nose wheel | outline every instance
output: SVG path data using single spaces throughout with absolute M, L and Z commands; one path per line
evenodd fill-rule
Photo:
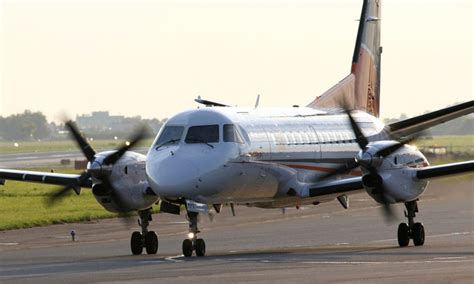
M 412 239 L 415 246 L 423 246 L 425 239 L 425 233 L 423 224 L 418 222 L 414 223 L 414 218 L 418 210 L 417 201 L 411 201 L 405 203 L 406 210 L 405 215 L 408 219 L 408 223 L 400 223 L 398 229 L 398 234 L 397 232 L 399 246 L 404 247 L 408 246 L 410 239 Z
M 185 257 L 191 257 L 194 251 L 199 257 L 205 256 L 206 248 L 205 241 L 200 238 L 196 238 L 199 231 L 197 227 L 197 221 L 198 213 L 192 212 L 188 212 L 189 228 L 188 239 L 183 240 L 182 247 L 182 252 Z
M 191 257 L 193 253 L 194 250 L 197 256 L 205 256 L 206 251 L 206 247 L 205 242 L 204 240 L 199 238 L 200 239 L 187 239 L 183 240 L 182 247 L 182 251 L 184 256 L 187 257 Z
M 149 221 L 152 221 L 151 214 L 151 209 L 146 209 L 148 210 L 139 211 L 140 225 L 143 231 L 141 232 L 136 231 L 132 233 L 130 244 L 131 246 L 131 250 L 133 255 L 138 255 L 142 254 L 144 247 L 148 255 L 149 254 L 156 254 L 158 250 L 158 246 L 159 246 L 157 234 L 153 231 L 148 231 Z

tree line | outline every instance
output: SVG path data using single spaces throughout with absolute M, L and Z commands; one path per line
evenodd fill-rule
M 22 113 L 16 114 L 5 117 L 0 116 L 0 141 L 21 141 L 44 140 L 55 140 L 70 139 L 68 133 L 63 124 L 57 124 L 53 122 L 48 122 L 45 115 L 40 112 L 34 112 L 26 110 Z M 132 134 L 133 129 L 123 129 L 119 127 L 107 129 L 83 128 L 79 124 L 79 129 L 85 133 L 87 137 L 97 139 L 114 139 L 114 137 L 118 137 L 122 139 Z M 132 118 L 124 118 L 123 123 L 133 128 L 137 128 L 143 125 L 147 126 L 149 134 L 153 136 L 158 132 L 165 120 L 151 119 L 143 119 L 134 117 Z
M 51 134 L 51 127 L 46 118 L 41 112 L 32 112 L 26 109 L 23 113 L 11 115 L 12 116 L 4 117 L 0 116 L 0 138 L 3 140 L 30 140 L 47 139 Z
M 0 116 L 0 139 L 10 141 L 46 140 L 69 139 L 68 135 L 64 133 L 64 125 L 60 124 L 58 125 L 53 122 L 48 122 L 44 114 L 40 112 L 33 112 L 26 109 L 23 113 L 11 115 L 7 117 Z M 428 134 L 435 136 L 444 135 L 470 135 L 474 134 L 474 115 L 467 115 L 429 129 Z M 119 129 L 98 130 L 90 129 L 83 129 L 84 132 L 87 132 L 87 136 L 97 139 L 113 139 L 113 137 L 126 137 L 131 134 L 130 131 L 122 131 Z M 165 120 L 149 119 L 125 118 L 123 123 L 134 123 L 137 127 L 144 124 L 149 127 L 151 136 L 158 132 Z M 399 118 L 391 119 L 385 119 L 384 123 L 388 124 L 400 120 L 407 119 L 406 115 L 402 114 Z

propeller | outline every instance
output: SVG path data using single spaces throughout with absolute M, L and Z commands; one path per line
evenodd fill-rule
M 102 184 L 111 189 L 113 194 L 115 191 L 109 177 L 109 173 L 103 170 L 103 166 L 113 166 L 130 148 L 134 146 L 148 134 L 145 126 L 144 126 L 134 133 L 125 145 L 103 158 L 102 161 L 96 158 L 96 153 L 92 147 L 83 136 L 82 136 L 75 123 L 71 121 L 67 121 L 65 125 L 68 129 L 89 163 L 88 169 L 79 176 L 75 182 L 68 185 L 59 190 L 50 197 L 47 202 L 50 205 L 54 204 L 65 196 L 71 189 L 75 191 L 75 193 L 79 195 L 81 186 L 83 184 L 92 177 L 102 182 Z M 128 216 L 125 211 L 124 211 L 118 214 L 124 217 Z
M 378 173 L 377 168 L 382 162 L 383 158 L 395 152 L 406 144 L 411 142 L 417 138 L 416 136 L 402 140 L 378 150 L 374 154 L 369 152 L 367 146 L 369 143 L 367 138 L 363 135 L 362 131 L 348 108 L 343 108 L 348 117 L 353 132 L 355 136 L 355 140 L 361 150 L 355 159 L 348 162 L 342 165 L 330 172 L 324 175 L 319 178 L 320 181 L 338 175 L 345 174 L 358 167 L 361 167 L 369 172 L 363 176 L 363 183 L 374 188 L 372 193 L 379 195 L 379 200 L 382 205 L 383 214 L 387 222 L 393 221 L 395 217 L 386 195 L 386 189 L 384 185 L 382 177 Z M 392 136 L 390 132 L 388 136 Z

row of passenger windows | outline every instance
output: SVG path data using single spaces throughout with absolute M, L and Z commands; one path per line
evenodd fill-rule
M 205 125 L 203 126 L 192 126 L 188 128 L 184 141 L 186 144 L 203 143 L 218 143 L 220 139 L 220 125 Z M 166 126 L 154 146 L 154 147 L 158 148 L 162 146 L 177 144 L 181 141 L 185 128 L 182 126 Z M 241 135 L 235 125 L 231 124 L 225 124 L 223 127 L 223 141 L 226 142 L 244 143 Z

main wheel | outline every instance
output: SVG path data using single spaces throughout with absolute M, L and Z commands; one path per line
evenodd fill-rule
M 410 237 L 409 234 L 409 228 L 407 224 L 405 223 L 400 223 L 398 229 L 397 238 L 398 236 L 398 242 L 400 247 L 404 247 L 408 246 Z
M 187 257 L 191 257 L 192 255 L 193 249 L 193 245 L 192 240 L 188 239 L 184 239 L 182 245 L 182 251 L 184 256 Z
M 131 240 L 130 245 L 131 243 L 131 250 L 133 255 L 138 255 L 142 254 L 143 249 L 142 238 L 142 234 L 139 232 L 136 231 L 132 233 Z
M 196 246 L 195 251 L 196 249 L 196 255 L 199 256 L 205 256 L 206 248 L 206 247 L 205 243 L 203 239 L 197 239 L 196 242 Z
M 145 236 L 145 246 L 147 254 L 156 254 L 158 249 L 158 238 L 155 232 L 153 231 L 149 231 Z
M 413 242 L 415 246 L 421 246 L 424 244 L 425 238 L 424 226 L 420 223 L 415 223 L 413 227 L 412 232 Z

